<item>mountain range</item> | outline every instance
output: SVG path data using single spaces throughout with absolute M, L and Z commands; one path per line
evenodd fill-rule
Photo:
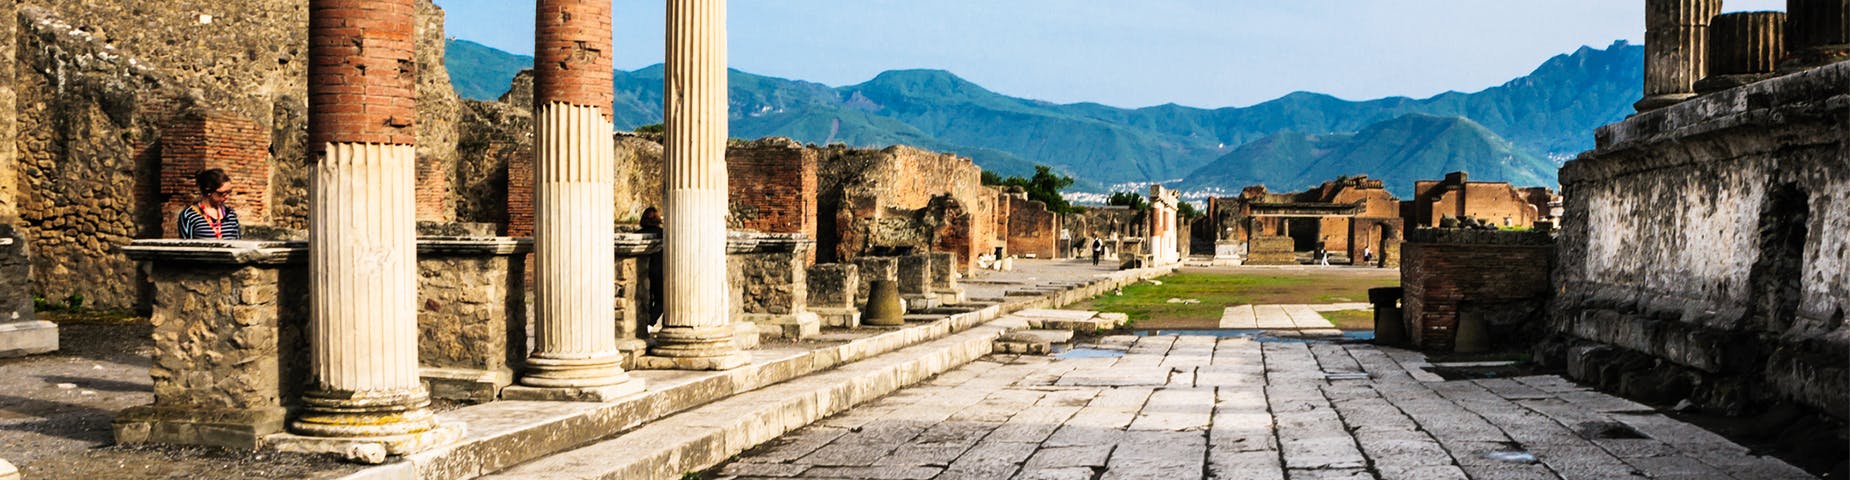
M 1080 180 L 1076 189 L 1095 191 L 1161 181 L 1196 191 L 1233 191 L 1250 184 L 1267 184 L 1274 192 L 1301 189 L 1341 175 L 1366 174 L 1387 180 L 1392 192 L 1409 197 L 1413 179 L 1434 179 L 1452 170 L 1468 170 L 1474 180 L 1501 180 L 1523 185 L 1555 186 L 1557 163 L 1593 146 L 1593 129 L 1624 118 L 1641 93 L 1643 49 L 1622 41 L 1601 49 L 1587 47 L 1546 60 L 1528 75 L 1473 93 L 1450 92 L 1423 99 L 1400 97 L 1354 101 L 1303 91 L 1251 106 L 1208 109 L 1171 105 L 1126 109 L 1091 103 L 1059 104 L 998 94 L 943 70 L 899 70 L 883 72 L 867 82 L 839 87 L 730 71 L 731 132 L 734 137 L 784 136 L 808 143 L 878 147 L 899 143 L 969 156 L 985 169 L 1006 175 L 1027 175 L 1035 164 L 1047 164 Z M 457 92 L 466 98 L 490 100 L 502 94 L 516 72 L 532 65 L 531 57 L 516 55 L 464 40 L 450 40 L 445 60 Z M 619 129 L 661 122 L 662 67 L 658 65 L 631 71 L 615 71 L 614 121 Z

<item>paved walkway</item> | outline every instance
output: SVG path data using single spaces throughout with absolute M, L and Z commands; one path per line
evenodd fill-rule
M 1105 353 L 1126 352 L 1120 357 L 1071 358 L 992 356 L 779 438 L 720 468 L 721 477 L 752 478 L 961 479 L 1531 479 L 1578 478 L 1749 479 L 1813 478 L 1775 459 L 1748 455 L 1747 450 L 1717 435 L 1655 413 L 1643 405 L 1591 391 L 1554 376 L 1446 382 L 1414 367 L 1425 362 L 1419 354 L 1364 345 L 1258 343 L 1245 338 L 1169 337 L 1106 337 L 1097 347 Z

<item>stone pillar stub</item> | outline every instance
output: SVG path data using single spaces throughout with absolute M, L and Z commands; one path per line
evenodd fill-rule
M 907 312 L 935 308 L 941 304 L 939 297 L 931 290 L 931 257 L 927 254 L 903 255 L 897 258 L 897 288 L 906 306 Z
M 1708 76 L 1695 85 L 1698 93 L 1709 93 L 1748 84 L 1772 77 L 1785 51 L 1783 39 L 1787 16 L 1781 12 L 1739 12 L 1715 16 L 1709 28 Z
M 1711 18 L 1720 13 L 1721 0 L 1646 0 L 1646 20 L 1644 98 L 1633 105 L 1638 112 L 1650 111 L 1677 103 L 1695 96 L 1694 84 L 1705 76 L 1708 62 L 1706 57 L 1708 26 Z
M 301 410 L 287 427 L 296 435 L 276 434 L 265 442 L 283 451 L 340 453 L 358 461 L 380 463 L 388 455 L 404 455 L 454 441 L 461 436 L 461 425 L 439 423 L 428 408 L 429 398 L 419 378 L 416 305 L 417 289 L 415 217 L 415 118 L 414 0 L 378 0 L 365 2 L 311 2 L 309 6 L 309 136 L 310 140 L 309 225 L 309 385 L 301 400 Z
M 809 268 L 806 279 L 808 286 L 808 307 L 820 317 L 823 327 L 854 328 L 860 326 L 860 312 L 856 305 L 856 289 L 861 283 L 858 266 L 851 264 L 818 264 Z
M 856 295 L 855 304 L 865 307 L 869 298 L 871 283 L 877 280 L 889 280 L 896 281 L 898 277 L 898 266 L 897 259 L 893 257 L 862 257 L 854 260 L 860 279 L 855 287 Z
M 729 210 L 725 152 L 728 130 L 726 23 L 725 0 L 669 0 L 667 4 L 667 47 L 664 76 L 666 224 L 664 230 L 665 291 L 663 328 L 655 334 L 648 355 L 638 359 L 639 368 L 662 368 L 724 370 L 746 365 L 751 357 L 735 343 L 728 281 L 726 216 Z
M 1787 0 L 1787 22 L 1785 34 L 1787 54 L 1780 66 L 1782 72 L 1789 73 L 1843 61 L 1850 60 L 1850 0 Z
M 930 257 L 930 289 L 932 293 L 939 296 L 941 304 L 962 304 L 967 300 L 964 290 L 957 285 L 957 259 L 955 253 L 945 252 L 931 252 Z
M 518 384 L 502 391 L 505 399 L 603 402 L 644 390 L 643 382 L 622 370 L 624 355 L 618 348 L 615 309 L 616 258 L 614 251 L 614 148 L 609 110 L 611 91 L 611 4 L 605 0 L 540 0 L 536 25 L 534 257 L 535 274 L 534 345 Z

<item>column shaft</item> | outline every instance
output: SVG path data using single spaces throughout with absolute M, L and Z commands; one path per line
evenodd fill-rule
M 747 358 L 734 342 L 726 258 L 726 216 L 729 207 L 725 151 L 728 132 L 727 107 L 726 0 L 669 0 L 667 16 L 667 51 L 665 68 L 666 174 L 667 203 L 665 211 L 664 255 L 666 290 L 664 306 L 664 327 L 656 336 L 651 356 L 682 360 L 673 362 L 681 368 L 725 369 L 743 365 Z
M 533 389 L 514 387 L 503 392 L 507 398 L 601 401 L 641 390 L 641 382 L 628 376 L 621 368 L 622 356 L 616 345 L 613 183 L 614 168 L 611 109 L 611 3 L 607 0 L 542 0 L 537 2 L 535 104 L 535 345 L 520 383 Z
M 1791 72 L 1842 61 L 1850 60 L 1850 0 L 1787 0 L 1787 17 L 1786 38 L 1788 49 L 1785 59 L 1781 64 L 1781 71 Z
M 1772 76 L 1784 54 L 1783 34 L 1787 16 L 1780 12 L 1737 12 L 1715 16 L 1709 28 L 1708 75 L 1696 84 L 1696 90 L 1700 93 L 1719 91 L 1755 82 Z
M 412 57 L 413 1 L 382 0 L 369 2 L 310 2 L 309 124 L 311 148 L 309 234 L 311 384 L 303 399 L 304 410 L 289 427 L 299 434 L 327 437 L 383 437 L 426 432 L 435 426 L 418 373 L 416 299 L 414 98 L 416 74 Z
M 1671 105 L 1695 96 L 1694 84 L 1706 75 L 1707 27 L 1712 17 L 1719 13 L 1722 0 L 1646 0 L 1646 48 L 1644 89 L 1644 98 L 1634 105 L 1637 111 L 1643 112 Z

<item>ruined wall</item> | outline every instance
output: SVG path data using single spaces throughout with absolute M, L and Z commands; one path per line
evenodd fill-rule
M 818 171 L 818 260 L 823 261 L 849 261 L 883 248 L 907 247 L 917 251 L 947 248 L 959 257 L 960 271 L 967 272 L 974 267 L 976 257 L 1002 244 L 997 228 L 1006 228 L 1006 213 L 1000 213 L 997 190 L 980 184 L 980 168 L 966 158 L 897 145 L 881 150 L 824 148 Z M 968 237 L 967 246 L 938 241 L 942 235 Z
M 1058 240 L 1060 228 L 1059 215 L 1049 212 L 1044 202 L 1028 200 L 1024 195 L 1009 196 L 1007 250 L 1010 255 L 1025 257 L 1031 255 L 1041 258 L 1059 258 Z
M 1665 361 L 1660 371 L 1675 371 L 1702 380 L 1673 391 L 1699 405 L 1734 408 L 1774 401 L 1791 401 L 1844 418 L 1850 395 L 1845 369 L 1850 340 L 1844 321 L 1850 294 L 1850 138 L 1850 62 L 1838 64 L 1712 94 L 1599 129 L 1597 147 L 1564 166 L 1561 175 L 1566 206 L 1555 278 L 1559 292 L 1551 325 L 1578 344 L 1622 349 Z M 1575 348 L 1551 353 L 1572 364 L 1600 348 Z
M 727 149 L 730 213 L 728 228 L 771 233 L 801 233 L 815 237 L 817 218 L 817 167 L 821 154 L 787 138 L 771 137 L 755 141 L 735 143 Z
M 258 125 L 268 141 L 271 193 L 266 206 L 270 223 L 287 228 L 306 228 L 306 1 L 105 0 L 78 2 L 32 0 L 19 3 L 15 78 L 17 99 L 19 175 L 0 192 L 15 188 L 24 238 L 32 244 L 34 289 L 50 299 L 79 293 L 100 308 L 145 305 L 144 288 L 134 265 L 114 251 L 130 239 L 161 237 L 164 221 L 159 162 L 162 131 L 180 111 L 197 110 L 219 112 Z M 419 172 L 454 172 L 454 138 L 455 96 L 442 65 L 441 11 L 428 1 L 419 1 Z M 445 184 L 441 178 L 420 178 L 421 189 Z M 421 206 L 434 196 L 420 191 Z
M 1459 321 L 1471 318 L 1484 320 L 1494 344 L 1521 345 L 1536 337 L 1531 333 L 1539 330 L 1550 287 L 1548 276 L 1554 251 L 1551 239 L 1544 233 L 1424 229 L 1408 234 L 1408 242 L 1401 244 L 1401 275 L 1404 291 L 1403 310 L 1408 332 L 1416 347 L 1429 350 L 1450 351 Z
M 209 168 L 223 168 L 231 179 L 233 194 L 225 201 L 236 213 L 241 224 L 268 224 L 269 204 L 271 197 L 271 162 L 268 155 L 268 133 L 261 126 L 237 116 L 216 112 L 193 112 L 179 114 L 165 129 L 158 143 L 160 153 L 159 192 L 164 198 L 159 213 L 162 237 L 175 238 L 179 236 L 177 217 L 180 210 L 199 203 L 201 194 L 197 186 L 196 173 Z

